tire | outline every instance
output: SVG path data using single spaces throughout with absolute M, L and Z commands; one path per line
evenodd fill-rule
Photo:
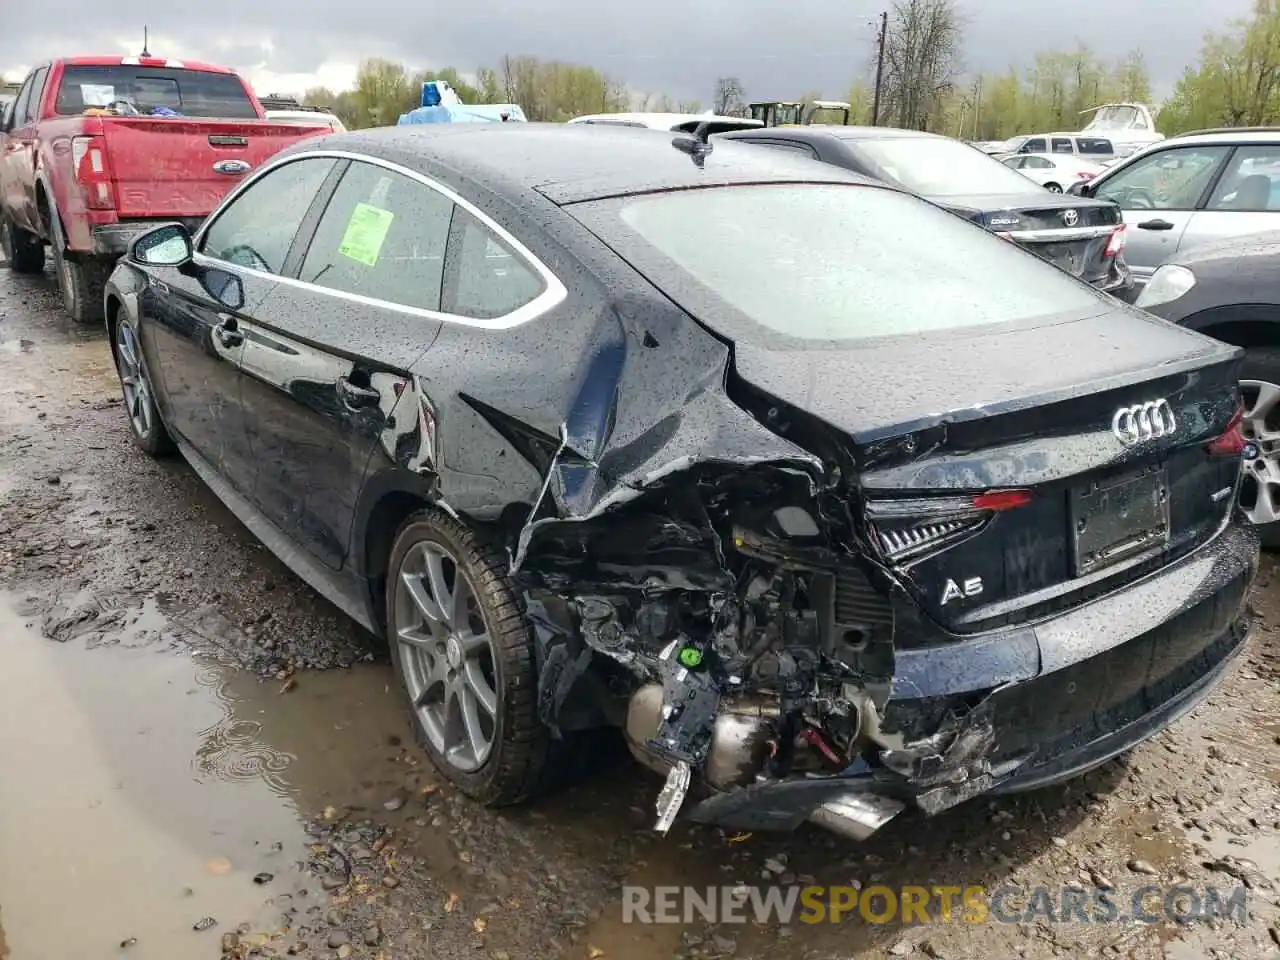
M 0 216 L 0 243 L 10 270 L 20 274 L 39 274 L 43 272 L 45 264 L 45 255 L 44 246 L 39 238 L 19 228 L 6 216 Z
M 1062 186 L 1053 182 L 1051 182 L 1044 185 L 1049 192 L 1062 194 L 1063 190 Z
M 469 528 L 438 511 L 430 509 L 410 515 L 397 533 L 389 558 L 386 597 L 386 630 L 394 667 L 409 700 L 408 705 L 415 736 L 438 770 L 470 798 L 491 807 L 519 804 L 545 791 L 551 771 L 552 734 L 538 718 L 537 679 L 532 635 L 519 600 L 504 572 L 508 560 L 504 552 L 485 545 Z M 423 611 L 452 607 L 460 581 L 472 599 L 463 601 L 464 611 L 445 625 L 442 617 L 429 618 Z M 490 736 L 487 749 L 464 736 L 460 717 L 469 697 L 479 739 Z M 489 641 L 468 653 L 462 639 L 475 639 L 482 630 Z M 483 699 L 491 692 L 494 709 L 490 715 Z M 420 708 L 414 704 L 415 694 L 431 701 Z M 416 591 L 406 584 L 406 576 L 417 583 Z M 435 604 L 437 593 L 445 598 L 445 605 Z
M 114 339 L 112 346 L 122 390 L 125 412 L 134 444 L 153 458 L 162 458 L 173 453 L 175 445 L 160 416 L 154 401 L 154 393 L 139 344 L 136 329 L 124 308 L 119 308 L 112 331 Z
M 1241 491 L 1241 506 L 1256 524 L 1263 546 L 1271 550 L 1280 549 L 1280 520 L 1259 523 L 1260 516 L 1280 514 L 1280 402 L 1263 409 L 1255 409 L 1262 392 L 1259 385 L 1272 385 L 1280 396 L 1280 347 L 1256 347 L 1247 349 L 1241 371 L 1241 387 L 1246 407 L 1245 435 L 1260 447 L 1261 453 L 1256 459 L 1245 463 L 1245 476 Z M 1260 509 L 1261 497 L 1269 493 L 1272 510 Z M 1269 439 L 1268 434 L 1273 434 L 1276 439 Z
M 55 244 L 54 255 L 59 287 L 67 313 L 76 324 L 86 325 L 104 322 L 105 315 L 104 300 L 105 284 L 110 274 L 112 265 L 94 258 L 76 260 L 67 256 L 65 250 Z

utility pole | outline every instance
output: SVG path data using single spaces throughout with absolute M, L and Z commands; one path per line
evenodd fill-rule
M 879 121 L 882 90 L 884 61 L 886 44 L 888 11 L 884 11 L 880 16 L 880 28 L 878 40 L 878 52 L 873 101 L 872 126 L 878 126 Z

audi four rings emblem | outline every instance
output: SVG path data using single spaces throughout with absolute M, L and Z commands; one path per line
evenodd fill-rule
M 1078 211 L 1074 209 L 1068 209 L 1063 214 L 1063 219 L 1066 226 L 1071 227 L 1077 224 L 1079 217 Z
M 1112 429 L 1115 436 L 1126 446 L 1132 446 L 1142 442 L 1170 436 L 1176 431 L 1177 425 L 1172 407 L 1164 397 L 1156 400 L 1118 409 L 1113 416 Z

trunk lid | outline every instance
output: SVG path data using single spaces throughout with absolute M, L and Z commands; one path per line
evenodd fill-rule
M 1105 283 L 1111 275 L 1114 257 L 1106 254 L 1112 233 L 1123 223 L 1121 213 L 1115 204 L 1083 198 L 1065 197 L 1044 190 L 1018 196 L 1001 195 L 947 198 L 944 205 L 979 224 L 1016 242 L 1072 275 L 1095 285 Z
M 208 214 L 246 174 L 297 140 L 331 132 L 326 125 L 306 126 L 257 120 L 172 119 L 145 117 L 102 117 L 103 134 L 119 219 L 202 217 Z
M 857 504 L 868 542 L 929 616 L 955 634 L 1037 619 L 1098 595 L 1184 555 L 1220 530 L 1232 506 L 1241 458 L 1209 452 L 1205 444 L 1223 433 L 1236 409 L 1239 350 L 1123 307 L 1096 316 L 1018 330 L 1006 329 L 861 345 L 855 350 L 770 351 L 738 344 L 734 374 L 753 387 L 810 413 L 849 438 L 860 471 L 847 493 Z M 1142 435 L 1133 443 L 1120 436 L 1132 427 Z M 1010 489 L 1019 493 L 982 499 L 982 495 Z

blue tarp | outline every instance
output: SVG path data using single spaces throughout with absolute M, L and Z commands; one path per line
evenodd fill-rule
M 513 104 L 459 105 L 422 106 L 400 116 L 397 125 L 436 123 L 480 123 L 503 122 L 502 114 L 506 113 L 508 122 L 527 122 L 520 105 Z

